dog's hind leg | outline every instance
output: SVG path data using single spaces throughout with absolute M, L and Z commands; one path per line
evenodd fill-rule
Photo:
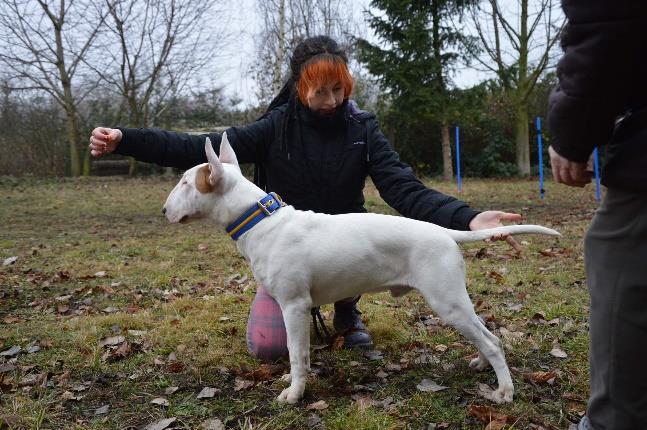
M 309 318 L 311 305 L 309 300 L 290 300 L 290 302 L 281 306 L 286 329 L 290 364 L 290 386 L 282 391 L 282 393 L 276 398 L 280 402 L 295 403 L 303 397 L 310 360 Z
M 484 325 L 479 321 L 465 287 L 462 267 L 446 267 L 443 274 L 436 273 L 435 280 L 436 285 L 443 285 L 449 290 L 441 291 L 436 288 L 420 288 L 419 290 L 431 307 L 443 321 L 455 327 L 458 331 L 475 345 L 479 351 L 479 358 L 473 361 L 472 367 L 484 369 L 489 361 L 497 376 L 499 386 L 492 394 L 491 400 L 500 403 L 513 401 L 514 389 L 509 369 L 506 363 L 503 349 L 500 340 L 486 329 Z
M 506 362 L 504 352 L 501 341 L 484 327 L 473 312 L 468 321 L 458 321 L 453 324 L 463 335 L 475 344 L 479 351 L 479 356 L 470 363 L 470 367 L 480 371 L 487 367 L 488 361 L 492 366 L 497 376 L 499 387 L 491 395 L 490 399 L 496 403 L 511 402 L 514 394 L 514 388 L 509 369 Z
M 447 312 L 434 309 L 440 318 L 447 323 L 455 327 L 458 331 L 475 345 L 479 352 L 479 357 L 470 363 L 471 367 L 481 370 L 487 367 L 488 362 L 491 364 L 497 376 L 498 384 L 498 388 L 492 394 L 491 400 L 497 403 L 511 402 L 513 398 L 514 390 L 513 384 L 509 369 L 506 362 L 502 345 L 499 339 L 491 333 L 481 324 L 469 303 L 468 309 L 464 306 L 452 306 Z
M 469 366 L 473 369 L 477 371 L 483 371 L 488 367 L 489 363 L 488 359 L 479 351 L 478 357 L 470 361 Z M 489 338 L 492 342 L 496 343 L 500 343 L 500 340 L 488 330 L 482 318 L 477 316 L 482 329 L 484 335 Z

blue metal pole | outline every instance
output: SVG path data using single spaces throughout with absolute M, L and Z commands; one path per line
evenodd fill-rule
M 599 162 L 598 152 L 598 148 L 596 147 L 593 152 L 594 158 L 594 169 L 596 188 L 595 192 L 596 200 L 600 202 L 601 196 L 600 183 Z
M 545 191 L 544 189 L 543 152 L 542 132 L 541 127 L 541 118 L 537 116 L 536 120 L 537 138 L 538 150 L 539 172 L 539 185 L 540 199 L 543 200 Z
M 459 126 L 455 126 L 455 134 L 456 156 L 456 171 L 457 177 L 458 191 L 460 194 L 461 190 L 461 182 L 460 159 L 460 147 L 459 130 Z

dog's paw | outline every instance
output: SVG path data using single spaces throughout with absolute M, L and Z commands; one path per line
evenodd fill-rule
M 491 393 L 491 397 L 490 395 L 488 399 L 498 404 L 513 402 L 514 388 L 511 386 L 508 387 L 500 387 L 496 390 Z
M 471 368 L 476 371 L 482 371 L 486 369 L 489 365 L 489 363 L 485 357 L 481 354 L 478 354 L 480 355 L 476 358 L 470 361 L 469 366 Z
M 284 403 L 293 404 L 297 403 L 302 397 L 303 393 L 298 390 L 293 389 L 293 387 L 288 387 L 281 392 L 281 394 L 277 398 L 278 403 Z

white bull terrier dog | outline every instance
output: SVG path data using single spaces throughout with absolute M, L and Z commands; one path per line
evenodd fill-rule
M 255 278 L 280 305 L 285 323 L 291 369 L 289 377 L 291 385 L 276 398 L 280 402 L 295 403 L 302 398 L 310 365 L 309 317 L 311 308 L 362 294 L 390 290 L 393 295 L 401 295 L 413 289 L 420 292 L 429 305 L 442 320 L 453 326 L 478 348 L 479 354 L 469 365 L 481 371 L 491 364 L 499 380 L 491 399 L 499 403 L 513 401 L 514 387 L 500 340 L 488 331 L 475 313 L 466 289 L 464 262 L 457 243 L 483 240 L 501 234 L 537 233 L 551 235 L 560 235 L 556 231 L 542 226 L 516 225 L 476 231 L 458 231 L 403 217 L 366 213 L 331 215 L 297 210 L 285 204 L 274 194 L 267 194 L 242 175 L 234 152 L 223 133 L 218 158 L 208 138 L 205 147 L 208 163 L 196 166 L 187 171 L 168 197 L 163 210 L 171 224 L 191 219 L 208 218 L 224 228 L 237 242 L 238 249 L 250 263 Z

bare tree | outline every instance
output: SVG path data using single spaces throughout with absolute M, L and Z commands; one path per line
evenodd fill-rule
M 173 91 L 178 92 L 194 78 L 198 79 L 206 73 L 207 65 L 213 65 L 220 44 L 224 39 L 223 25 L 219 26 L 224 20 L 218 19 L 217 0 L 144 0 L 140 1 L 124 0 L 104 0 L 109 12 L 106 21 L 107 30 L 102 40 L 102 55 L 89 63 L 109 89 L 117 93 L 127 115 L 126 121 L 130 127 L 147 127 L 155 124 L 157 118 L 167 107 Z M 130 173 L 134 173 L 137 164 L 132 159 Z
M 192 74 L 200 74 L 203 67 L 216 56 L 219 32 L 213 14 L 216 1 L 176 0 L 147 0 L 141 1 L 117 0 L 108 4 L 109 16 L 106 22 L 109 31 L 104 43 L 104 55 L 100 62 L 101 66 L 94 65 L 101 78 L 120 94 L 128 108 L 128 121 L 131 126 L 145 127 L 151 125 L 164 106 L 163 102 L 172 89 L 186 85 Z
M 513 13 L 506 11 L 499 0 L 487 0 L 472 9 L 472 20 L 483 56 L 475 55 L 476 59 L 485 70 L 495 73 L 501 83 L 503 88 L 510 96 L 514 107 L 515 119 L 515 140 L 517 165 L 520 175 L 530 175 L 529 144 L 529 98 L 543 72 L 555 64 L 557 54 L 554 49 L 564 23 L 564 18 L 558 11 L 559 3 L 553 0 L 515 0 L 517 11 Z
M 43 0 L 4 0 L 0 10 L 0 61 L 6 66 L 11 84 L 10 89 L 45 91 L 63 108 L 66 118 L 66 131 L 69 144 L 70 171 L 71 175 L 89 174 L 89 157 L 84 157 L 85 161 L 82 166 L 81 149 L 86 146 L 81 144 L 78 105 L 92 88 L 82 89 L 80 85 L 76 85 L 77 78 L 83 74 L 83 61 L 96 39 L 103 20 L 102 12 L 86 0 L 60 0 L 56 3 Z

